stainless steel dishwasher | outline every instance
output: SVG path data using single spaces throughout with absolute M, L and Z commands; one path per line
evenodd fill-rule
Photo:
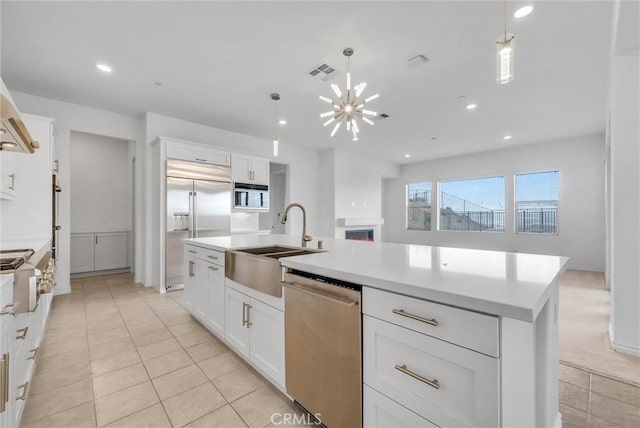
M 292 270 L 284 274 L 286 384 L 287 392 L 294 400 L 328 427 L 362 427 L 362 389 L 361 286 Z

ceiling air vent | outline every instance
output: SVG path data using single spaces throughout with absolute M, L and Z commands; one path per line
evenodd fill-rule
M 378 115 L 377 116 L 372 118 L 373 121 L 379 121 L 387 118 L 390 117 L 389 115 L 385 113 L 382 113 Z
M 411 68 L 415 68 L 420 66 L 428 62 L 428 58 L 421 54 L 407 60 L 407 65 Z
M 334 78 L 340 73 L 332 67 L 325 63 L 321 63 L 307 72 L 313 77 L 318 76 L 324 81 L 332 80 Z

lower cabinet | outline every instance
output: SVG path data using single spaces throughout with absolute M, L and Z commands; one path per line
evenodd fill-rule
M 285 384 L 284 330 L 284 313 L 280 310 L 273 307 L 255 298 L 244 294 L 231 287 L 226 286 L 226 339 L 231 347 L 246 358 L 257 368 L 282 388 Z
M 215 333 L 224 338 L 225 298 L 224 267 L 210 261 L 188 256 L 185 259 L 184 290 L 184 303 L 188 310 Z
M 129 258 L 129 232 L 106 232 L 104 233 L 71 233 L 71 239 L 70 252 L 71 273 L 80 273 L 120 269 L 124 269 L 130 267 Z
M 436 427 L 435 425 L 368 386 L 364 384 L 363 391 L 363 427 L 392 428 Z
M 26 403 L 29 398 L 29 389 L 38 359 L 38 353 L 42 340 L 51 302 L 51 293 L 40 295 L 35 311 L 13 315 L 0 315 L 0 363 L 2 381 L 0 383 L 0 398 L 4 401 L 0 405 L 0 427 L 19 427 Z

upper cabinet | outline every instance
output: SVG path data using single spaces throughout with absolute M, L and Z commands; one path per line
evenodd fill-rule
M 256 157 L 244 154 L 238 154 L 234 153 L 232 156 L 231 169 L 232 167 L 232 177 L 234 182 L 263 184 L 269 184 L 269 160 L 265 158 Z

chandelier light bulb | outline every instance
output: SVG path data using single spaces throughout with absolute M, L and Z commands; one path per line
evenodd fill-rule
M 373 95 L 369 97 L 364 100 L 365 102 L 366 103 L 378 98 L 379 96 L 379 94 L 374 94 L 376 95 Z
M 333 130 L 330 135 L 332 137 L 334 137 L 340 127 L 340 126 L 342 122 L 338 122 L 333 129 Z
M 349 71 L 347 74 L 347 90 L 350 90 L 351 88 L 351 74 Z
M 362 110 L 362 114 L 372 116 L 377 116 L 377 113 L 373 111 L 367 110 Z
M 370 120 L 370 119 L 366 117 L 362 117 L 362 120 L 367 123 L 371 125 L 374 125 L 374 122 Z
M 274 135 L 273 138 L 273 155 L 274 157 L 278 157 L 279 153 L 279 143 L 277 135 Z
M 335 114 L 335 112 L 333 111 L 330 111 L 320 114 L 320 118 L 323 118 L 331 116 Z
M 333 83 L 332 85 L 331 83 L 331 87 L 338 98 L 342 97 L 342 92 L 340 89 L 337 84 Z
M 356 97 L 359 97 L 364 90 L 367 84 L 366 82 L 362 82 L 355 88 L 356 90 Z
M 319 96 L 319 99 L 326 102 L 330 104 L 333 104 L 333 101 L 332 100 L 328 98 L 323 96 Z
M 325 126 L 325 127 L 332 123 L 335 119 L 335 117 L 332 118 L 324 123 L 323 126 Z
M 347 104 L 346 106 L 345 104 L 344 111 L 347 113 L 351 113 L 353 110 L 353 106 L 351 104 Z

